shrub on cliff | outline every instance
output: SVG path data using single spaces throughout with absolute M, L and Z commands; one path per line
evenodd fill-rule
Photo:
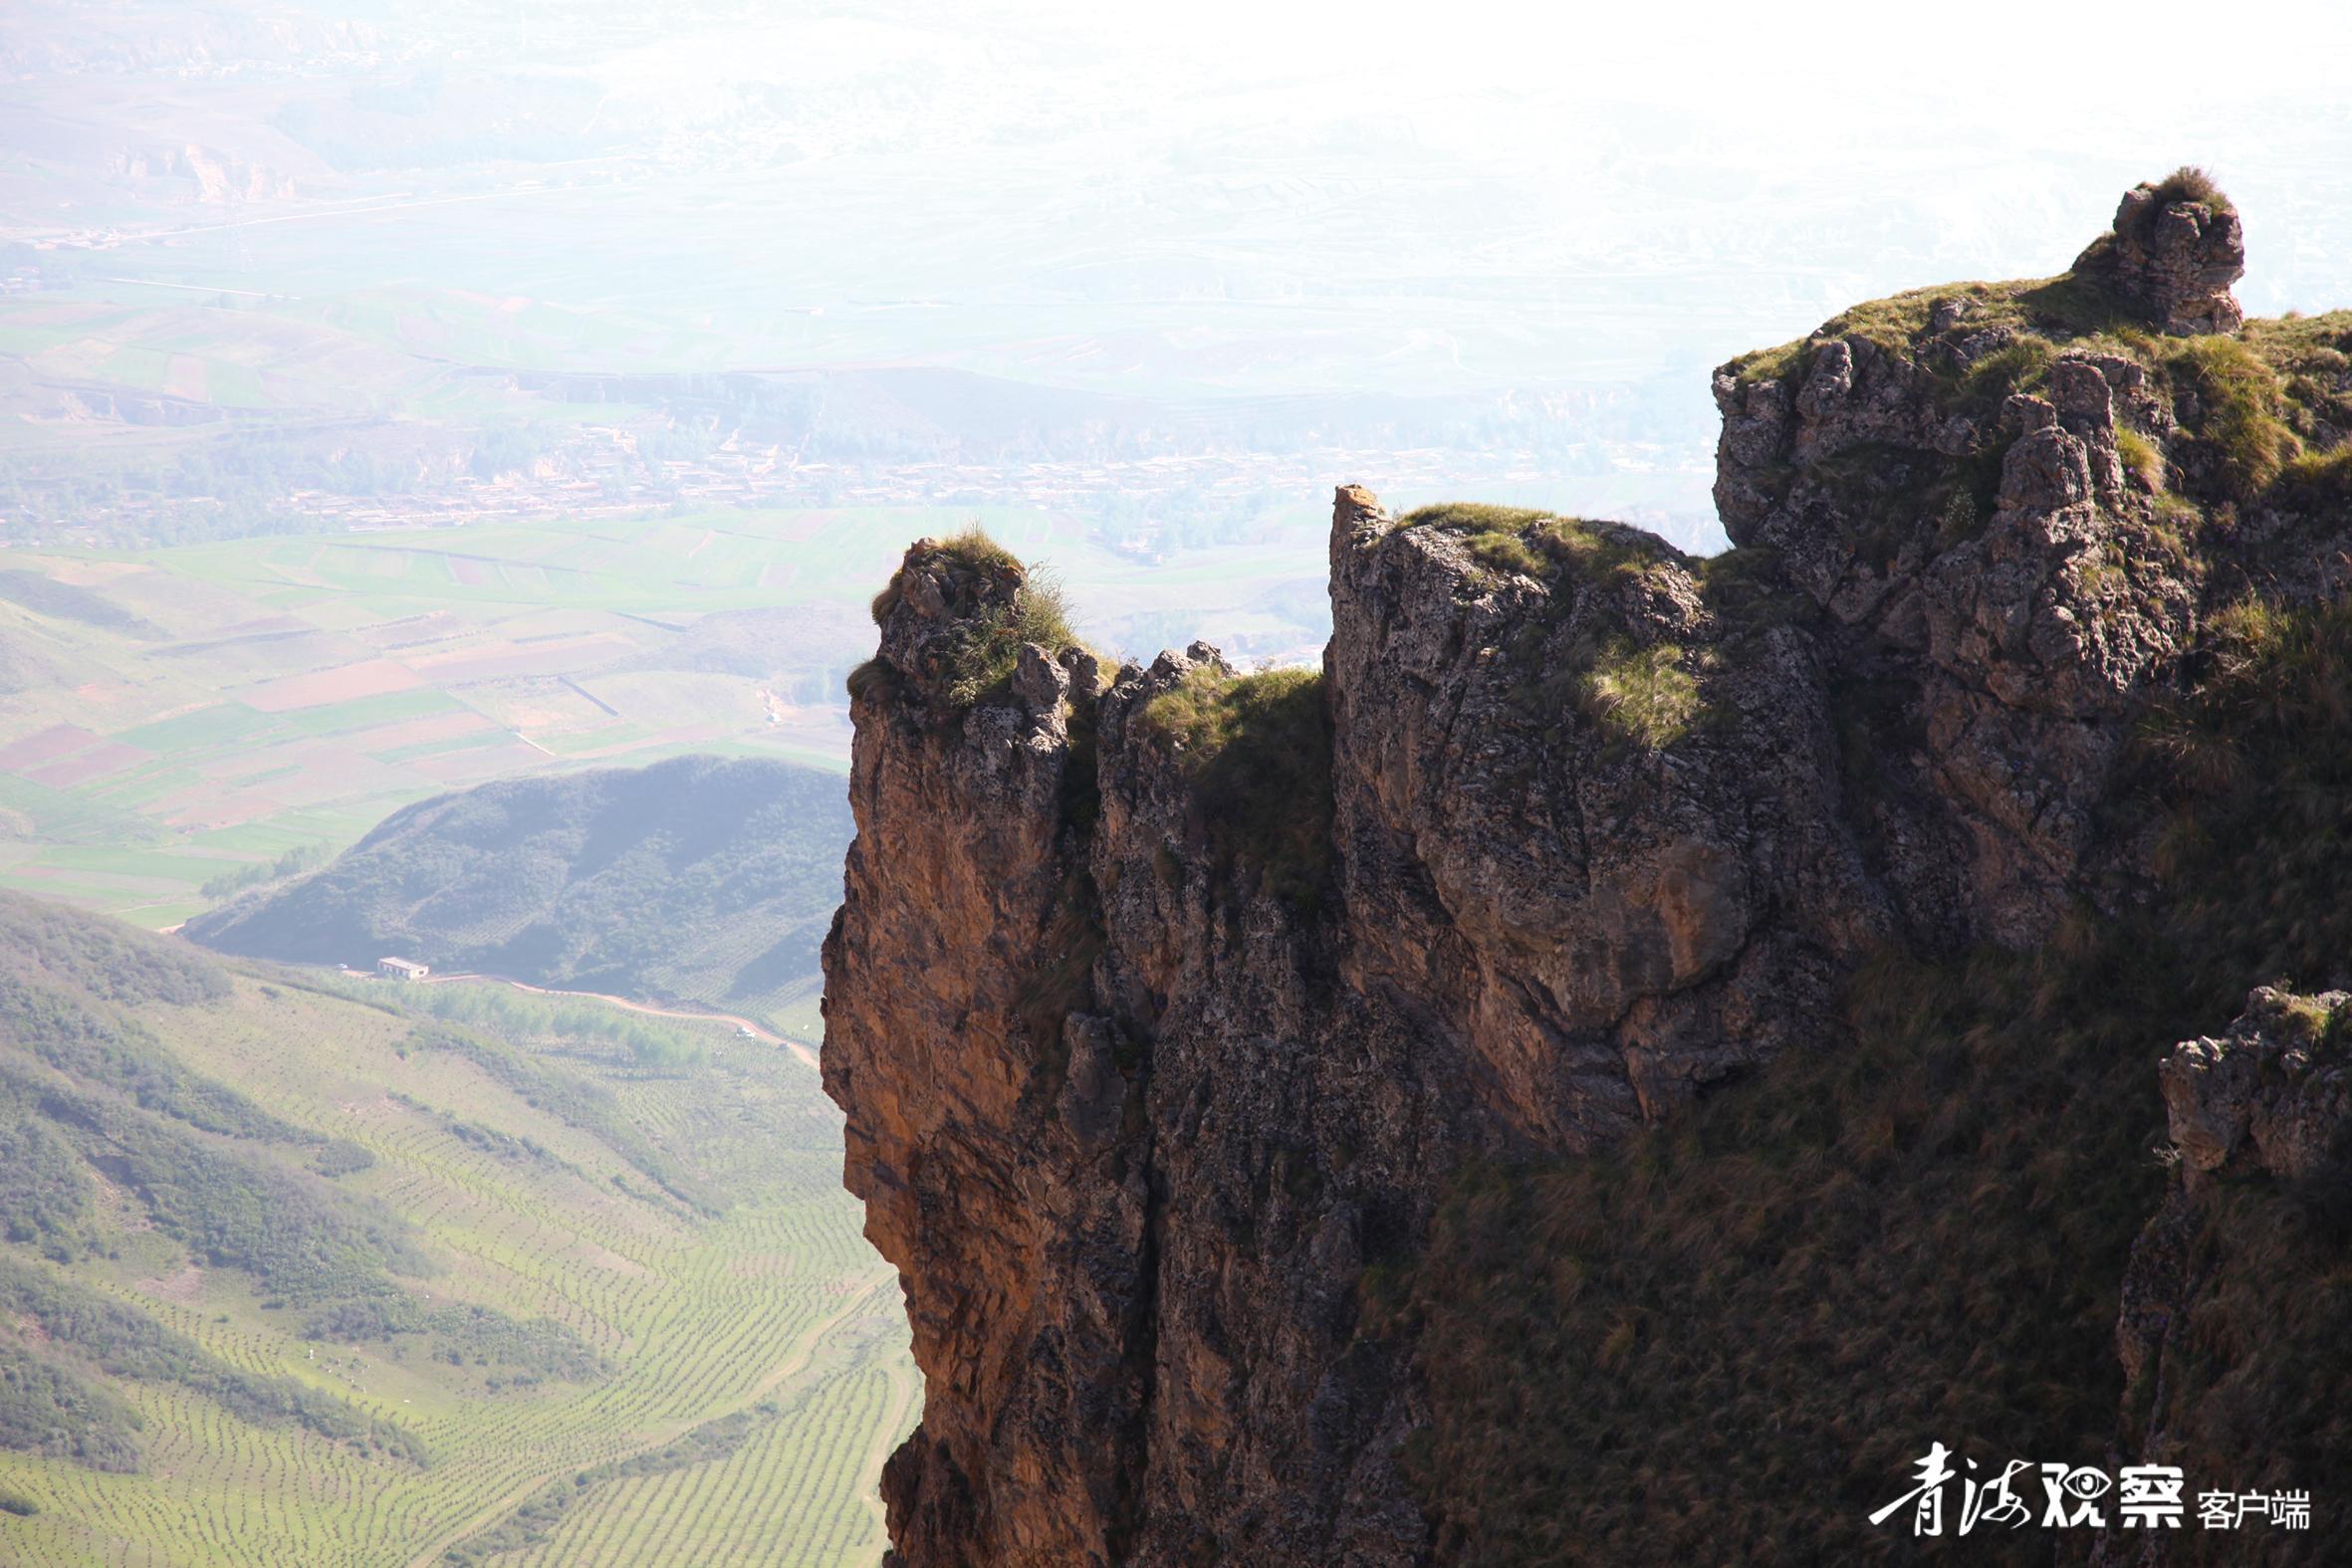
M 1027 566 L 976 524 L 938 543 L 938 553 L 958 568 L 1011 589 L 957 620 L 936 642 L 937 671 L 951 706 L 966 709 L 1006 687 L 1018 663 L 1021 645 L 1034 642 L 1055 654 L 1076 644 L 1067 597 L 1058 578 L 1044 566 Z M 871 660 L 850 675 L 851 696 L 879 692 L 887 682 L 887 671 Z M 871 604 L 876 626 L 885 623 L 903 595 L 903 566 Z
M 1009 684 L 1024 644 L 1033 642 L 1056 654 L 1077 642 L 1070 622 L 1066 595 L 1058 580 L 1041 567 L 1029 568 L 1010 604 L 993 606 L 961 622 L 945 641 L 943 673 L 949 702 L 960 709 L 969 707 Z
M 1026 569 L 1020 560 L 976 523 L 938 542 L 940 553 L 973 571 L 984 573 L 1023 575 Z M 871 617 L 877 627 L 883 624 L 899 600 L 903 585 L 900 574 L 894 573 L 883 589 L 875 595 L 870 605 Z
M 2235 213 L 2236 207 L 2206 169 L 2196 165 L 2182 165 L 2152 187 L 2153 199 L 2146 210 L 2151 216 L 2176 203 L 2200 203 L 2219 213 Z

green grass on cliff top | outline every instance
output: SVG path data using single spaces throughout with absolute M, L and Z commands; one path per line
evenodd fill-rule
M 1590 579 L 1609 573 L 1636 574 L 1657 560 L 1685 560 L 1681 554 L 1655 536 L 1628 526 L 1564 516 L 1544 511 L 1476 503 L 1448 502 L 1419 508 L 1400 519 L 1400 529 L 1435 529 L 1460 536 L 1474 558 L 1490 569 L 1543 578 L 1560 569 Z
M 1935 305 L 1944 300 L 1964 301 L 1968 308 L 1958 330 L 1965 335 L 1999 328 L 2068 339 L 2106 333 L 2145 332 L 2145 321 L 2122 306 L 2096 281 L 2067 273 L 2048 278 L 2002 282 L 1965 282 L 1918 289 L 1848 308 L 1803 337 L 1735 357 L 1728 367 L 1744 381 L 1782 379 L 1802 369 L 1811 341 L 1857 336 L 1888 350 L 1909 355 L 1928 334 Z
M 1565 665 L 1533 672 L 1520 690 L 1524 704 L 1556 719 L 1571 702 L 1613 742 L 1659 751 L 1688 735 L 1703 708 L 1695 654 L 1671 641 L 1637 645 L 1623 636 L 1586 638 Z M 1469 503 L 1445 503 L 1417 509 L 1399 521 L 1402 529 L 1442 530 L 1459 536 L 1474 559 L 1490 570 L 1549 580 L 1559 575 L 1583 581 L 1635 578 L 1658 563 L 1675 562 L 1705 579 L 1709 568 L 1646 532 L 1624 525 L 1566 517 L 1542 511 Z
M 946 698 L 953 707 L 964 710 L 1005 692 L 1025 644 L 1037 644 L 1055 655 L 1081 643 L 1072 625 L 1070 601 L 1058 575 L 1045 564 L 1028 565 L 976 524 L 938 542 L 944 555 L 974 572 L 1011 574 L 1019 580 L 1008 603 L 992 604 L 958 622 L 947 642 L 942 676 Z M 887 620 L 903 588 L 896 571 L 872 602 L 871 613 L 877 627 Z M 849 674 L 853 696 L 886 678 L 877 661 L 869 661 Z
M 2178 429 L 2122 432 L 2162 453 L 2136 456 L 2134 469 L 2165 489 L 2168 466 L 2188 479 L 2206 505 L 2278 502 L 2292 507 L 2349 495 L 2339 453 L 2352 417 L 2352 312 L 2248 323 L 2238 333 L 2180 337 L 2163 336 L 2112 304 L 2097 281 L 2069 275 L 2023 283 L 1956 285 L 1915 291 L 1853 308 L 1801 339 L 1732 361 L 1734 372 L 1747 380 L 1801 378 L 1820 339 L 1859 336 L 1894 354 L 1921 359 L 1931 372 L 1941 410 L 1990 426 L 2009 393 L 2041 391 L 2060 349 L 2085 348 L 2134 360 L 2148 373 L 2152 395 L 2184 412 Z M 1961 368 L 1934 354 L 1931 314 L 1938 301 L 1967 300 L 1973 309 L 1944 336 L 1958 340 L 1996 328 L 2010 331 L 2011 339 Z
M 1204 666 L 1191 671 L 1179 686 L 1150 700 L 1140 716 L 1143 727 L 1175 752 L 1179 766 L 1194 784 L 1221 875 L 1254 884 L 1296 908 L 1313 908 L 1320 898 L 1331 864 L 1331 743 L 1322 676 L 1316 669 L 1285 669 L 1231 677 Z

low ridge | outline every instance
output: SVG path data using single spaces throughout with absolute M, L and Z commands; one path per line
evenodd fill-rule
M 837 863 L 850 829 L 836 775 L 767 760 L 687 757 L 645 767 L 502 781 L 415 803 L 392 814 L 332 864 L 280 888 L 262 890 L 186 922 L 187 937 L 217 951 L 286 962 L 370 967 L 385 955 L 561 988 L 679 1001 L 765 1016 L 813 989 L 818 944 L 838 892 Z

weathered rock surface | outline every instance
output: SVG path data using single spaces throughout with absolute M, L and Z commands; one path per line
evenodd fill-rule
M 2244 1010 L 2222 1035 L 2183 1040 L 2163 1061 L 2159 1073 L 2174 1160 L 2169 1195 L 2133 1244 L 2117 1326 L 2117 1350 L 2133 1389 L 2126 1399 L 2126 1437 L 2137 1462 L 2183 1464 L 2189 1434 L 2167 1426 L 2166 1384 L 2179 1376 L 2178 1357 L 2197 1354 L 2182 1342 L 2220 1263 L 2199 1237 L 2221 1219 L 2212 1210 L 2221 1185 L 2234 1182 L 2343 1185 L 2352 1179 L 2352 1030 L 2343 1027 L 2352 995 L 2339 991 L 2303 997 L 2265 986 L 2249 993 Z M 2155 1565 L 2174 1560 L 2171 1544 L 2117 1532 L 2102 1541 L 2093 1561 L 2113 1565 Z M 2248 1542 L 2244 1561 L 2271 1560 L 2295 1541 Z M 2298 1306 L 2282 1294 L 2276 1309 L 2291 1313 Z
M 2140 304 L 2164 331 L 2177 334 L 2233 332 L 2242 325 L 2243 314 L 2230 291 L 2245 270 L 2242 228 L 2236 212 L 2215 201 L 2175 197 L 2156 184 L 2144 183 L 2123 194 L 2110 235 L 2076 263 L 2076 271 L 2103 271 L 2123 294 Z
M 2037 943 L 2070 907 L 2124 908 L 2143 893 L 2150 826 L 2118 784 L 2134 724 L 2174 690 L 2217 588 L 2122 460 L 2122 433 L 2168 441 L 2177 404 L 2148 363 L 2023 334 L 2034 297 L 1977 286 L 1921 303 L 1899 333 L 1824 330 L 1769 372 L 1722 369 L 1718 501 L 1737 551 L 1703 563 L 1616 525 L 1459 514 L 1399 521 L 1357 486 L 1337 493 L 1330 542 L 1333 629 L 1319 689 L 1330 771 L 1299 819 L 1330 824 L 1309 895 L 1244 856 L 1199 784 L 1202 760 L 1156 707 L 1219 691 L 1233 675 L 1205 644 L 1105 675 L 1083 650 L 1031 646 L 976 701 L 958 664 L 1024 591 L 1020 567 L 951 544 L 919 543 L 878 604 L 879 658 L 853 682 L 855 843 L 826 960 L 825 1087 L 847 1112 L 847 1186 L 868 1204 L 868 1234 L 902 1272 L 928 1403 L 883 1486 L 902 1563 L 1401 1564 L 1427 1560 L 1431 1535 L 1398 1458 L 1425 1419 L 1408 1343 L 1357 1332 L 1365 1270 L 1412 1251 L 1450 1175 L 1469 1161 L 1584 1152 L 1780 1050 L 1837 1050 L 1837 988 L 1872 949 Z M 2304 1079 L 2281 1101 L 2235 1034 L 2213 1057 L 2179 1057 L 2185 1151 L 2292 1162 L 2318 1146 Z M 2183 323 L 2217 321 L 2235 220 L 2169 209 L 2110 243 L 2125 299 Z
M 2352 997 L 2338 991 L 2304 999 L 2270 988 L 2257 988 L 2226 1036 L 2194 1039 L 2178 1045 L 2164 1064 L 2161 1079 L 2172 1143 L 2179 1153 L 2183 1191 L 2193 1197 L 2209 1179 L 2246 1169 L 2288 1179 L 2306 1178 L 2343 1164 L 2343 1135 L 2352 1128 L 2352 1035 L 2328 1027 Z

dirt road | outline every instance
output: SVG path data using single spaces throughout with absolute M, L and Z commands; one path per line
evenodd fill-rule
M 533 995 L 580 998 L 600 1001 L 640 1014 L 730 1023 L 766 1042 L 787 1046 L 813 1067 L 820 1065 L 817 1051 L 802 1041 L 774 1033 L 748 1018 L 711 1009 L 663 1008 L 611 995 L 537 986 L 493 973 L 432 974 L 419 983 L 426 985 L 454 981 L 485 981 L 499 983 Z

